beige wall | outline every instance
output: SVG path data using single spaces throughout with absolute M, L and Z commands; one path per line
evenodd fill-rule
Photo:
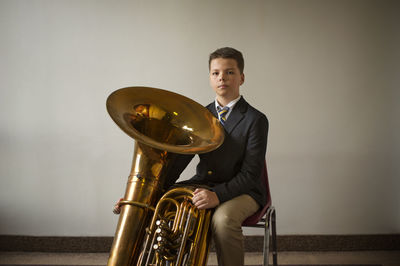
M 133 141 L 114 124 L 106 112 L 105 100 L 112 91 L 125 86 L 140 85 L 164 88 L 183 94 L 203 104 L 210 102 L 214 96 L 208 84 L 207 55 L 220 46 L 232 46 L 244 51 L 246 81 L 242 88 L 244 97 L 269 117 L 270 131 L 267 155 L 273 201 L 277 209 L 279 234 L 367 234 L 400 232 L 400 176 L 399 73 L 399 20 L 394 17 L 400 6 L 394 1 L 124 1 L 3 1 L 0 5 L 0 234 L 38 235 L 99 236 L 113 235 L 117 218 L 111 214 L 111 206 L 123 193 L 133 150 Z M 182 178 L 188 178 L 195 169 L 192 163 Z

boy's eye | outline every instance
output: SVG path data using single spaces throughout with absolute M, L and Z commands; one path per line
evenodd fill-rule
M 234 74 L 234 72 L 232 71 L 228 71 L 228 74 Z
M 219 74 L 217 73 L 219 72 L 213 72 L 212 75 L 214 75 L 214 76 Z

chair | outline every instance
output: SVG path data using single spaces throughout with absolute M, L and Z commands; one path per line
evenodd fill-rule
M 276 226 L 276 213 L 275 209 L 272 205 L 268 179 L 268 175 L 267 168 L 265 160 L 263 169 L 262 176 L 265 181 L 266 190 L 267 192 L 267 201 L 265 206 L 261 209 L 252 215 L 247 218 L 242 224 L 242 226 L 247 227 L 253 227 L 264 228 L 264 236 L 263 255 L 263 266 L 268 266 L 269 260 L 269 249 L 270 233 L 271 235 L 272 245 L 273 265 L 277 266 L 277 249 Z

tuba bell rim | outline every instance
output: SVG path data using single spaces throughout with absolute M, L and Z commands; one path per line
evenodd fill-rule
M 224 142 L 224 130 L 217 119 L 208 109 L 189 98 L 177 93 L 153 87 L 138 86 L 120 88 L 109 95 L 106 102 L 107 111 L 115 123 L 129 136 L 133 138 L 138 142 L 159 150 L 163 150 L 174 153 L 183 154 L 202 154 L 216 149 Z M 133 117 L 137 117 L 136 107 L 145 105 L 156 110 L 153 115 L 147 114 L 149 119 L 155 120 L 157 115 L 163 114 L 162 118 L 158 117 L 156 118 L 163 121 L 167 117 L 180 134 L 188 135 L 186 143 L 167 143 L 164 141 L 156 139 L 141 132 L 132 125 Z

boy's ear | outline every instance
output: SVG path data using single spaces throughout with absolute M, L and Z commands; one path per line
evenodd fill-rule
M 243 72 L 241 75 L 241 80 L 240 85 L 242 85 L 243 84 L 245 80 L 245 76 Z

